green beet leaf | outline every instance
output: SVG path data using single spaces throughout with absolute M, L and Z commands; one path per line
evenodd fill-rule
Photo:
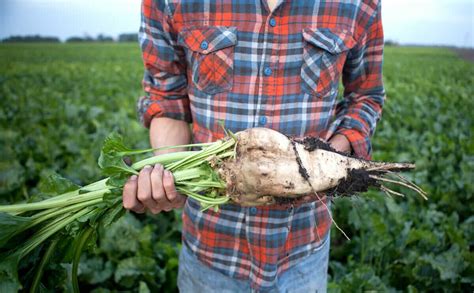
M 147 257 L 138 256 L 127 258 L 122 260 L 118 265 L 114 275 L 115 282 L 116 282 L 127 288 L 131 288 L 138 281 L 143 278 L 148 279 L 155 279 L 160 277 L 159 271 L 161 271 L 156 262 L 155 259 Z
M 79 189 L 82 187 L 78 185 L 56 173 L 53 172 L 48 175 L 41 180 L 39 186 L 40 192 L 46 195 L 52 195 L 50 196 L 58 195 Z
M 2 212 L 0 212 L 0 248 L 3 248 L 12 237 L 20 233 L 31 223 L 31 219 L 27 217 L 24 217 L 12 215 Z
M 122 188 L 130 176 L 129 174 L 117 174 L 112 176 L 107 180 L 107 184 L 108 186 Z
M 80 278 L 90 284 L 99 284 L 104 283 L 114 274 L 114 269 L 112 261 L 107 261 L 102 258 L 98 256 L 94 256 L 88 258 L 84 260 L 79 263 Z
M 0 292 L 18 292 L 22 287 L 18 278 L 18 272 L 17 274 L 18 269 L 19 255 L 17 254 L 6 256 L 0 256 Z
M 123 208 L 121 198 L 120 199 L 115 205 L 108 209 L 106 213 L 104 213 L 100 219 L 100 225 L 105 228 L 109 226 L 113 223 L 114 223 L 125 214 L 126 210 Z
M 101 152 L 98 162 L 98 164 L 102 170 L 103 174 L 107 176 L 111 176 L 119 174 L 138 174 L 138 172 L 126 164 L 123 160 L 123 156 L 118 153 L 114 152 L 107 153 Z
M 151 149 L 135 150 L 130 148 L 124 145 L 123 138 L 120 134 L 114 132 L 105 138 L 102 149 L 103 154 L 104 153 L 115 153 L 122 157 L 128 155 L 132 155 L 145 153 L 154 151 L 156 149 L 150 148 Z
M 102 152 L 107 153 L 113 153 L 111 152 L 118 153 L 129 152 L 133 150 L 125 146 L 123 142 L 123 137 L 119 134 L 117 132 L 113 132 L 105 138 L 102 148 Z

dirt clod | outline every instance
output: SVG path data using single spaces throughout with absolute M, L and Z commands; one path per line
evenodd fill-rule
M 300 143 L 304 145 L 305 150 L 309 151 L 313 151 L 317 149 L 320 149 L 329 151 L 336 152 L 330 145 L 330 144 L 316 137 L 306 137 L 301 141 L 297 141 Z
M 325 192 L 330 196 L 351 196 L 359 192 L 366 192 L 370 186 L 380 186 L 375 179 L 369 177 L 370 173 L 368 171 L 361 169 L 351 169 L 348 173 L 347 178 L 342 179 L 339 181 L 337 186 L 326 191 Z
M 311 152 L 318 149 L 332 152 L 340 154 L 348 157 L 352 157 L 350 154 L 341 152 L 334 149 L 328 142 L 324 141 L 319 138 L 315 137 L 305 137 L 302 139 L 291 139 L 291 141 L 293 141 L 303 145 L 305 150 Z

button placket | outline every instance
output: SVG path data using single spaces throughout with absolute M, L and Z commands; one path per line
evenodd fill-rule
M 268 79 L 272 77 L 273 73 L 272 65 L 271 61 L 273 58 L 272 56 L 273 48 L 269 48 L 269 54 L 265 56 L 265 60 L 270 61 L 264 68 L 263 73 L 264 77 Z M 261 109 L 260 113 L 260 117 L 258 119 L 258 125 L 263 127 L 263 126 L 267 125 L 268 118 L 265 114 L 265 110 Z M 274 94 L 269 90 L 265 90 L 264 92 L 264 96 L 262 100 L 263 103 L 264 101 L 264 104 L 267 99 L 272 99 L 271 95 Z M 268 24 L 270 28 L 274 27 L 276 23 L 276 22 L 273 16 L 268 20 Z M 270 88 L 271 84 L 267 80 L 265 83 L 265 87 L 266 87 Z M 267 32 L 270 36 L 274 36 L 274 34 L 270 31 L 272 30 L 267 30 Z
M 275 28 L 280 22 L 276 20 L 283 16 L 283 9 L 279 3 L 270 15 L 268 21 L 267 21 L 269 29 L 268 32 L 271 36 L 273 46 L 270 48 L 269 53 L 267 58 L 266 68 L 264 68 L 264 75 L 267 77 L 266 82 L 266 95 L 268 104 L 276 104 L 276 92 L 277 90 L 276 85 L 278 80 L 279 58 L 281 36 L 275 32 Z M 271 113 L 267 112 L 267 117 L 272 117 Z M 267 125 L 272 123 L 269 121 L 267 121 Z
M 263 77 L 262 82 L 263 90 L 257 101 L 256 110 L 256 115 L 254 123 L 259 126 L 265 126 L 269 122 L 267 117 L 269 113 L 266 113 L 263 105 L 267 105 L 271 101 L 275 101 L 275 93 L 274 89 L 275 77 L 274 64 L 278 64 L 278 58 L 277 54 L 272 54 L 279 51 L 274 48 L 270 47 L 269 48 L 268 43 L 274 43 L 275 34 L 273 33 L 273 29 L 277 24 L 275 16 L 273 16 L 278 6 L 282 6 L 280 2 L 267 16 L 265 24 L 265 38 L 263 56 L 262 60 L 263 70 Z
M 268 65 L 264 70 L 264 74 L 267 76 L 271 76 L 272 74 L 272 70 Z
M 269 23 L 271 27 L 275 27 L 276 25 L 276 21 L 274 17 L 271 17 L 269 21 Z

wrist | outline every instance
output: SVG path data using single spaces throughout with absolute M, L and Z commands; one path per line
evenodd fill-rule
M 345 135 L 341 134 L 336 134 L 330 138 L 329 143 L 331 146 L 332 147 L 337 151 L 345 153 L 352 153 L 352 148 L 350 142 Z
M 150 143 L 153 148 L 158 148 L 162 147 L 189 144 L 191 141 L 191 131 L 188 123 L 184 121 L 180 120 L 173 119 L 165 117 L 157 117 L 153 118 L 150 124 L 150 131 L 149 133 Z M 181 151 L 183 151 L 186 149 L 178 148 L 173 149 L 163 150 L 155 152 L 155 155 Z

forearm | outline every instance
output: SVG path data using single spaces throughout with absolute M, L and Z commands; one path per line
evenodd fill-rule
M 150 143 L 153 148 L 157 148 L 167 146 L 172 146 L 176 145 L 189 144 L 191 141 L 191 131 L 188 123 L 184 121 L 163 117 L 158 118 L 153 118 L 150 125 Z M 184 147 L 179 149 L 172 149 L 159 151 L 155 152 L 156 155 L 161 154 L 179 151 L 184 151 Z
M 369 22 L 361 33 L 355 36 L 356 44 L 349 52 L 343 70 L 344 100 L 336 107 L 338 126 L 336 130 L 336 134 L 345 136 L 350 143 L 354 155 L 366 159 L 370 159 L 371 155 L 371 145 L 370 138 L 373 134 L 377 123 L 380 118 L 384 101 L 385 94 L 382 75 L 383 55 L 383 47 L 384 43 L 381 13 L 380 1 L 374 1 L 373 4 L 378 6 L 374 9 Z

